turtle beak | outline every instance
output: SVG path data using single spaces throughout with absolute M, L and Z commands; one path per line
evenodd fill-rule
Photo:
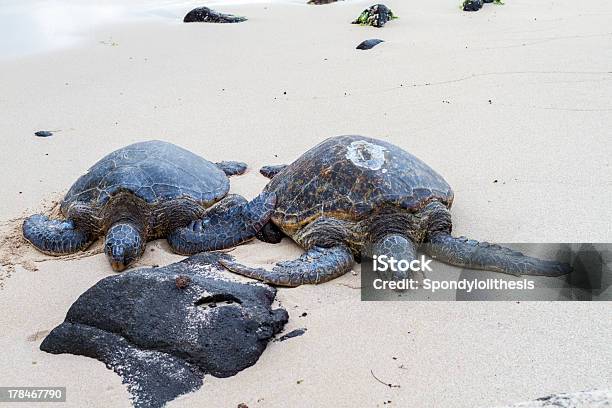
M 114 247 L 107 248 L 107 253 L 112 269 L 117 272 L 120 272 L 126 269 L 127 265 L 125 261 L 125 249 L 122 247 L 112 246 Z
M 113 260 L 110 261 L 112 269 L 117 272 L 120 272 L 126 269 L 126 266 L 124 262 L 122 261 L 118 261 L 113 259 Z

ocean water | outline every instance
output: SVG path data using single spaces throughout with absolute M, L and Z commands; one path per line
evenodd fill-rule
M 83 35 L 101 25 L 141 20 L 156 19 L 180 23 L 184 15 L 193 8 L 201 6 L 221 7 L 230 4 L 252 4 L 283 3 L 304 4 L 307 0 L 213 0 L 209 1 L 167 0 L 0 0 L 0 59 L 12 58 L 42 52 L 46 52 L 75 45 L 82 39 Z

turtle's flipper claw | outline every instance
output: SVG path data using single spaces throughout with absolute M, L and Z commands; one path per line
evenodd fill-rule
M 89 235 L 75 227 L 73 222 L 69 220 L 52 220 L 41 214 L 37 214 L 29 217 L 24 221 L 22 228 L 24 237 L 38 249 L 42 252 L 51 255 L 61 255 L 73 253 L 86 248 L 91 242 Z
M 238 245 L 254 238 L 257 233 L 269 220 L 275 207 L 276 201 L 276 194 L 264 192 L 250 202 L 228 208 L 223 211 L 212 211 L 206 214 L 204 218 L 196 221 L 186 227 L 180 228 L 172 232 L 168 237 L 168 241 L 172 249 L 177 253 L 185 255 L 191 255 L 199 252 L 226 249 Z
M 253 268 L 228 260 L 221 260 L 220 263 L 230 271 L 277 286 L 295 287 L 304 284 L 317 284 L 329 281 L 344 274 L 349 271 L 354 263 L 354 259 L 349 249 L 343 246 L 337 246 L 330 248 L 313 247 L 297 259 L 289 261 L 280 262 L 270 270 L 259 268 Z

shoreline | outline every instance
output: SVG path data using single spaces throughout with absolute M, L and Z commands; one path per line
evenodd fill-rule
M 0 23 L 4 28 L 4 40 L 0 39 L 0 63 L 25 57 L 56 52 L 87 46 L 83 43 L 91 33 L 111 27 L 138 24 L 183 24 L 183 16 L 194 8 L 203 5 L 193 1 L 172 1 L 156 0 L 158 4 L 150 4 L 152 1 L 142 1 L 142 4 L 128 4 L 114 0 L 99 3 L 92 11 L 92 5 L 73 4 L 72 0 L 64 0 L 48 5 L 36 0 L 30 0 L 29 3 L 23 2 L 8 3 L 0 13 Z M 312 6 L 300 0 L 222 0 L 209 2 L 205 5 L 220 10 L 240 9 L 244 7 L 284 5 L 293 6 Z M 11 39 L 20 38 L 19 48 Z M 342 0 L 337 4 L 345 4 L 346 0 Z

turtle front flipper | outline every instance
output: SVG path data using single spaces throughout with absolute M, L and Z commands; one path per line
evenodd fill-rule
M 344 246 L 337 246 L 329 248 L 313 247 L 295 260 L 279 262 L 270 270 L 262 268 L 251 268 L 229 260 L 220 260 L 221 264 L 229 270 L 244 276 L 262 281 L 266 283 L 279 286 L 296 287 L 305 284 L 317 284 L 327 282 L 348 272 L 354 264 L 354 259 L 350 250 Z
M 283 164 L 284 165 L 268 165 L 264 166 L 259 170 L 262 175 L 270 179 L 271 179 L 288 166 Z
M 245 173 L 247 169 L 247 164 L 243 162 L 231 161 L 224 161 L 215 163 L 217 167 L 218 167 L 228 176 L 241 175 Z
M 223 198 L 219 201 L 207 209 L 205 213 L 203 218 L 210 217 L 214 215 L 220 215 L 225 213 L 233 207 L 237 207 L 242 206 L 247 204 L 248 202 L 245 198 L 240 195 L 236 194 L 229 194 Z
M 276 203 L 276 194 L 264 192 L 248 203 L 230 207 L 225 211 L 210 211 L 201 219 L 195 220 L 186 227 L 176 229 L 168 237 L 168 243 L 175 252 L 184 255 L 190 255 L 200 252 L 224 249 L 233 247 L 254 238 L 257 233 L 270 219 Z
M 453 237 L 447 233 L 437 233 L 430 237 L 429 241 L 422 249 L 433 258 L 452 265 L 474 269 L 485 270 L 509 274 L 517 276 L 526 275 L 556 277 L 571 273 L 571 267 L 566 263 L 539 259 L 527 256 L 517 251 L 497 245 L 468 239 L 464 237 Z
M 92 241 L 90 234 L 76 228 L 73 221 L 69 220 L 53 220 L 42 214 L 38 214 L 28 217 L 24 222 L 22 228 L 24 237 L 38 249 L 43 253 L 56 256 L 73 253 L 86 248 Z

